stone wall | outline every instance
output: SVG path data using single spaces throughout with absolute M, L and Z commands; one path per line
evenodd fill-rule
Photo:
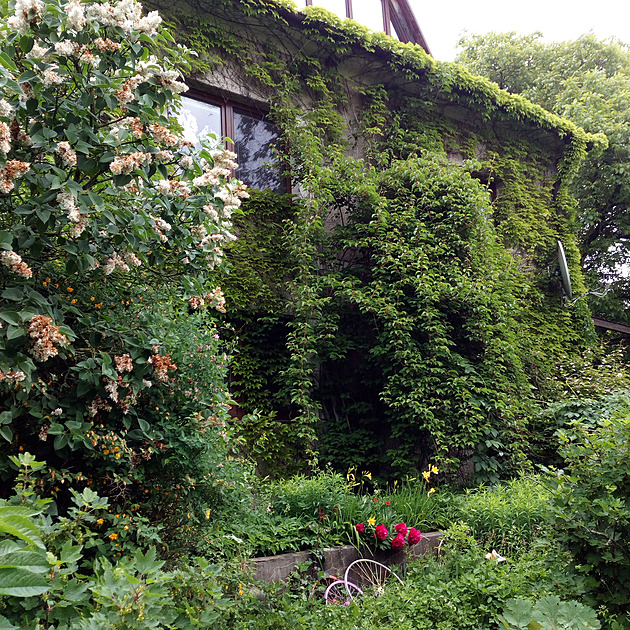
M 423 535 L 421 541 L 415 546 L 396 551 L 387 551 L 381 550 L 373 552 L 368 549 L 360 549 L 361 553 L 354 547 L 350 545 L 322 550 L 321 554 L 307 551 L 252 559 L 251 563 L 255 570 L 255 579 L 267 582 L 277 582 L 285 580 L 299 564 L 310 561 L 315 571 L 319 568 L 323 569 L 328 575 L 343 578 L 346 568 L 354 561 L 360 558 L 368 558 L 376 560 L 388 566 L 403 565 L 408 561 L 431 552 L 437 552 L 442 536 L 442 532 L 430 532 Z

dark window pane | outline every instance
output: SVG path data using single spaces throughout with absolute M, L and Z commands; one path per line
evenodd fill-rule
M 178 119 L 184 130 L 184 139 L 194 143 L 196 146 L 200 146 L 200 140 L 205 136 L 214 134 L 216 138 L 221 138 L 221 108 L 215 105 L 196 100 L 186 97 L 182 97 L 182 106 L 178 115 Z
M 239 166 L 235 176 L 252 188 L 265 189 L 269 188 L 277 192 L 286 192 L 286 181 L 275 164 L 273 146 L 278 137 L 277 132 L 272 124 L 235 109 L 234 114 L 234 133 L 235 149 Z

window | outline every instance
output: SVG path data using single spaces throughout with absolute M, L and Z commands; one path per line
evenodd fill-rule
M 270 189 L 275 192 L 288 192 L 287 180 L 275 163 L 275 156 L 273 147 L 279 136 L 273 125 L 259 112 L 225 102 L 216 101 L 206 94 L 191 89 L 188 96 L 182 97 L 182 105 L 179 116 L 179 120 L 184 129 L 184 138 L 198 145 L 200 139 L 210 134 L 217 138 L 225 136 L 234 141 L 232 148 L 236 153 L 239 166 L 235 175 L 250 187 L 260 189 Z
M 389 35 L 394 34 L 389 17 L 389 0 L 381 1 L 383 0 L 302 0 L 300 4 L 303 6 L 316 6 L 321 7 L 330 11 L 342 18 L 351 18 L 357 21 L 375 31 L 384 31 Z
M 366 26 L 374 31 L 383 31 L 387 34 L 397 38 L 404 42 L 411 42 L 421 45 L 427 53 L 431 54 L 426 41 L 419 27 L 410 4 L 410 0 L 299 0 L 298 5 L 303 7 L 308 6 L 317 6 L 327 9 L 342 18 L 351 18 Z

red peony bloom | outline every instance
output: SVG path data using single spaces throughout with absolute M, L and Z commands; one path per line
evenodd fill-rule
M 384 524 L 382 524 L 375 527 L 375 537 L 380 540 L 384 540 L 386 539 L 388 535 L 388 531 Z
M 421 532 L 413 527 L 409 529 L 408 536 L 408 541 L 409 545 L 414 545 L 418 543 L 421 539 Z
M 395 528 L 396 532 L 404 537 L 407 535 L 408 530 L 406 524 L 403 522 L 396 525 L 395 524 Z
M 365 531 L 365 525 L 362 523 L 360 523 L 355 526 L 356 530 L 360 533 L 364 533 Z
M 398 534 L 397 536 L 393 538 L 392 543 L 391 542 L 392 549 L 399 549 L 403 548 L 405 544 L 405 540 L 403 535 L 402 534 Z

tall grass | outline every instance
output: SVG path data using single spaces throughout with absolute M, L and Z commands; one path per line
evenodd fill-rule
M 532 542 L 547 531 L 549 492 L 537 477 L 522 477 L 490 487 L 480 487 L 452 497 L 452 503 L 448 510 L 451 522 L 460 521 L 465 522 L 481 545 L 488 549 L 495 549 L 502 555 L 510 555 L 530 546 Z

